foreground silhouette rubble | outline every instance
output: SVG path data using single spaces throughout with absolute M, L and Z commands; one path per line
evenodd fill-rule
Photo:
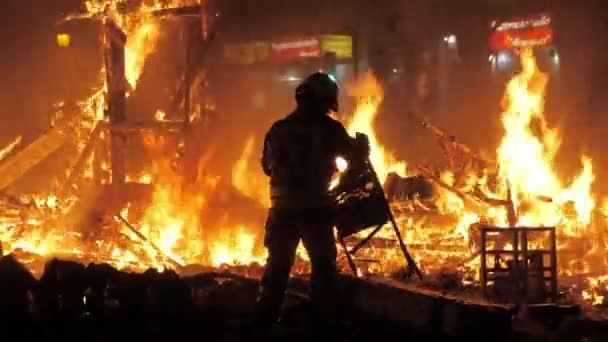
M 221 341 L 239 341 L 250 337 L 245 328 L 250 320 L 258 289 L 258 280 L 235 274 L 246 269 L 235 267 L 234 272 L 209 270 L 198 273 L 192 268 L 192 275 L 180 275 L 171 270 L 160 272 L 151 269 L 143 273 L 124 272 L 104 264 L 83 265 L 76 262 L 54 259 L 47 262 L 41 277 L 37 279 L 11 255 L 0 258 L 0 319 L 5 333 L 14 333 L 26 340 L 93 340 L 100 341 L 166 339 Z M 434 337 L 461 337 L 484 338 L 500 341 L 540 340 L 577 341 L 603 341 L 608 335 L 608 327 L 605 322 L 586 319 L 577 307 L 563 308 L 537 307 L 515 310 L 508 307 L 468 301 L 384 279 L 358 279 L 342 275 L 342 333 L 344 340 L 365 340 L 404 336 L 424 339 Z M 310 325 L 308 313 L 307 279 L 303 276 L 291 279 L 284 310 L 284 317 L 274 333 L 279 340 L 307 338 Z

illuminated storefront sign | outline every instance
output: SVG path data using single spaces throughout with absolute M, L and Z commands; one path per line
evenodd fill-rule
M 551 25 L 551 17 L 547 14 L 543 14 L 532 17 L 522 18 L 503 22 L 499 23 L 494 21 L 493 25 L 497 31 L 505 31 L 514 30 L 527 29 L 537 27 L 546 27 Z
M 277 62 L 283 62 L 309 58 L 318 58 L 322 57 L 324 53 L 334 53 L 337 59 L 349 59 L 353 57 L 353 44 L 351 36 L 343 35 L 324 35 L 317 37 L 313 36 L 279 40 L 270 42 L 262 41 L 243 43 L 237 43 L 225 44 L 223 54 L 225 59 L 232 63 L 243 64 L 249 64 L 260 63 L 268 61 Z
M 553 30 L 551 26 L 551 19 L 549 15 L 544 14 L 537 16 L 507 21 L 499 23 L 494 21 L 492 24 L 493 32 L 490 38 L 490 48 L 494 51 L 505 49 L 550 45 L 553 40 Z
M 275 61 L 285 61 L 303 58 L 316 57 L 321 57 L 321 45 L 319 39 L 315 37 L 305 37 L 296 39 L 276 41 L 270 43 L 270 60 Z

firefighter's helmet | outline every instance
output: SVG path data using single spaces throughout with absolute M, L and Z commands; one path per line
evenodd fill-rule
M 317 72 L 308 77 L 297 87 L 295 96 L 298 105 L 312 105 L 328 112 L 330 111 L 337 112 L 339 108 L 338 99 L 338 86 L 335 80 L 328 74 Z

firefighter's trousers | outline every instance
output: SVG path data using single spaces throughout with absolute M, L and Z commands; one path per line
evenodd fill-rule
M 268 252 L 268 256 L 262 280 L 256 311 L 261 324 L 273 325 L 278 319 L 291 268 L 294 262 L 299 241 L 302 240 L 311 263 L 312 272 L 311 277 L 311 300 L 316 326 L 324 326 L 324 330 L 334 326 L 337 317 L 336 280 L 337 273 L 336 258 L 337 253 L 333 231 L 332 208 L 271 208 L 266 222 L 264 242 Z

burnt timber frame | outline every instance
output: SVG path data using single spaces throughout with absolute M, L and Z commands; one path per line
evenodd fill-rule
M 557 256 L 556 231 L 555 227 L 513 227 L 505 228 L 488 226 L 481 229 L 481 255 L 480 276 L 482 293 L 484 297 L 488 298 L 488 282 L 495 280 L 497 275 L 503 274 L 507 274 L 513 271 L 518 275 L 516 279 L 518 286 L 516 294 L 516 298 L 519 303 L 525 300 L 525 296 L 528 290 L 528 276 L 530 255 L 536 253 L 542 255 L 541 273 L 543 283 L 550 282 L 550 296 L 554 304 L 557 300 L 558 295 L 557 276 Z M 529 233 L 542 233 L 549 234 L 549 249 L 529 249 Z M 513 270 L 499 267 L 487 267 L 488 255 L 492 255 L 496 258 L 503 256 L 511 256 L 514 262 L 512 264 Z M 512 245 L 512 249 L 499 249 L 487 250 L 490 233 L 492 233 L 504 242 L 510 242 Z M 545 265 L 543 257 L 549 255 L 549 266 Z M 519 283 L 523 285 L 520 292 Z M 549 271 L 549 275 L 545 274 Z
M 111 187 L 116 199 L 120 197 L 121 188 L 128 182 L 126 175 L 126 148 L 128 137 L 132 133 L 148 130 L 154 132 L 166 132 L 191 135 L 194 128 L 190 119 L 191 103 L 191 87 L 196 73 L 204 66 L 202 62 L 204 55 L 190 47 L 196 37 L 190 31 L 200 20 L 204 30 L 203 43 L 207 43 L 213 38 L 213 20 L 209 20 L 208 12 L 211 5 L 206 2 L 204 6 L 190 6 L 162 9 L 149 12 L 153 17 L 176 17 L 188 19 L 182 28 L 181 39 L 187 39 L 186 54 L 186 67 L 184 71 L 183 81 L 175 97 L 175 105 L 169 113 L 174 115 L 183 107 L 183 120 L 169 120 L 149 122 L 134 122 L 128 120 L 126 104 L 127 92 L 130 86 L 126 78 L 125 67 L 125 48 L 127 41 L 127 35 L 112 19 L 106 16 L 101 18 L 103 43 L 103 56 L 106 73 L 107 99 L 104 114 L 107 120 L 98 122 L 85 148 L 77 160 L 61 190 L 64 195 L 79 188 L 78 181 L 89 158 L 93 155 L 94 159 L 93 176 L 94 184 L 101 185 L 101 164 L 107 157 L 99 155 L 106 150 L 100 146 L 101 136 L 109 136 L 112 177 Z
M 104 19 L 104 26 L 105 59 L 108 100 L 107 114 L 110 120 L 111 154 L 112 176 L 112 190 L 117 195 L 125 181 L 125 146 L 126 138 L 124 134 L 114 129 L 118 125 L 126 121 L 126 90 L 128 82 L 126 79 L 125 66 L 125 47 L 127 39 L 126 35 L 115 22 L 109 19 Z

